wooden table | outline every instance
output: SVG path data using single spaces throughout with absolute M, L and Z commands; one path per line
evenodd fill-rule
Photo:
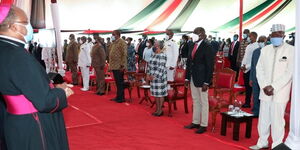
M 229 112 L 222 112 L 221 115 L 222 115 L 221 130 L 221 135 L 226 136 L 226 134 L 227 126 L 228 122 L 233 122 L 234 125 L 233 130 L 233 140 L 238 141 L 239 141 L 239 138 L 240 124 L 244 122 L 246 123 L 246 128 L 245 137 L 247 138 L 251 138 L 252 126 L 252 122 L 253 116 L 232 116 L 227 113 Z

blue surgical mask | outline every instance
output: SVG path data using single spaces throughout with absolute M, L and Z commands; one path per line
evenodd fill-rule
M 283 41 L 283 38 L 281 37 L 273 37 L 275 38 L 271 38 L 270 40 L 273 45 L 277 47 L 281 45 L 282 45 Z
M 239 40 L 238 39 L 238 37 L 234 36 L 233 39 L 235 41 Z
M 115 36 L 112 36 L 111 39 L 113 41 L 115 41 Z
M 17 24 L 25 27 L 27 31 L 27 34 L 25 35 L 21 34 L 23 33 L 17 32 L 17 33 L 22 35 L 26 43 L 30 43 L 28 42 L 31 41 L 33 38 L 33 29 L 30 23 L 29 23 L 26 25 L 19 23 L 15 23 Z
M 248 37 L 248 35 L 247 34 L 243 34 L 243 39 L 249 38 Z

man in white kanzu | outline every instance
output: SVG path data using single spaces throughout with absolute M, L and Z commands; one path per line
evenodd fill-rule
M 91 65 L 91 61 L 90 50 L 91 52 L 90 45 L 86 42 L 86 38 L 87 37 L 83 36 L 80 41 L 81 47 L 80 45 L 80 50 L 78 58 L 78 65 L 80 68 L 82 76 L 83 84 L 83 88 L 80 89 L 83 91 L 88 91 L 89 89 L 89 69 Z
M 271 129 L 272 141 L 272 149 L 282 143 L 284 137 L 285 131 L 285 121 L 284 117 L 285 111 L 286 106 L 290 98 L 291 87 L 294 64 L 294 47 L 284 42 L 285 32 L 285 26 L 281 24 L 276 24 L 272 26 L 271 41 L 271 45 L 262 48 L 260 57 L 256 68 L 257 72 L 257 77 L 259 85 L 261 89 L 260 96 L 260 108 L 258 126 L 259 139 L 256 145 L 250 147 L 250 149 L 255 150 L 266 148 L 268 147 L 268 139 Z
M 167 66 L 167 80 L 170 81 L 174 81 L 174 72 L 177 65 L 177 62 L 179 54 L 179 47 L 176 42 L 172 39 L 174 35 L 173 31 L 169 30 L 166 30 L 165 44 L 167 59 L 166 68 Z

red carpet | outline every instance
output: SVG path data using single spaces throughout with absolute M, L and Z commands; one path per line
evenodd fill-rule
M 191 100 L 189 97 L 189 114 L 184 113 L 182 101 L 177 102 L 178 106 L 178 110 L 173 112 L 173 117 L 168 117 L 166 107 L 164 117 L 154 117 L 150 114 L 155 110 L 145 103 L 138 104 L 139 100 L 136 94 L 136 89 L 133 90 L 133 103 L 125 103 L 119 104 L 109 100 L 114 97 L 115 93 L 114 88 L 107 96 L 96 96 L 93 91 L 85 92 L 81 92 L 79 87 L 74 87 L 75 94 L 69 98 L 69 107 L 64 111 L 70 146 L 71 150 L 96 150 L 100 149 L 117 150 L 167 150 L 171 149 L 182 150 L 192 150 L 196 149 L 209 150 L 246 150 L 248 146 L 255 144 L 258 137 L 257 132 L 257 119 L 253 120 L 252 139 L 245 139 L 245 124 L 241 124 L 240 137 L 240 141 L 232 141 L 232 128 L 227 128 L 227 136 L 220 136 L 220 126 L 221 118 L 219 114 L 218 116 L 216 128 L 214 133 L 211 132 L 210 120 L 207 133 L 201 135 L 195 134 L 193 130 L 184 129 L 183 126 L 189 124 L 192 118 L 191 107 Z M 243 95 L 237 98 L 243 100 Z M 126 96 L 128 96 L 127 90 L 125 90 Z

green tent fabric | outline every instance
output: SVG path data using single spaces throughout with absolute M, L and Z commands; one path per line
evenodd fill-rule
M 296 28 L 294 27 L 292 28 L 291 28 L 285 31 L 288 32 L 292 32 L 296 30 Z
M 122 30 L 130 30 L 130 26 L 131 26 L 143 19 L 145 19 L 152 14 L 152 13 L 166 2 L 166 0 L 155 0 L 140 12 L 128 21 L 123 25 L 121 25 L 123 26 L 119 28 Z
M 265 24 L 275 17 L 277 15 L 283 10 L 285 10 L 283 9 L 287 7 L 285 6 L 288 6 L 292 0 L 288 0 L 286 1 L 272 13 L 262 21 L 253 28 L 258 28 Z
M 247 21 L 248 20 L 254 16 L 267 7 L 275 1 L 276 0 L 266 0 L 265 2 L 261 4 L 244 14 L 243 15 L 243 21 Z M 225 30 L 232 27 L 237 26 L 239 23 L 239 17 L 238 17 L 234 19 L 221 26 L 214 30 L 216 31 L 220 31 Z
M 195 8 L 196 8 L 200 1 L 201 0 L 188 0 L 187 4 L 184 7 L 180 13 L 176 18 L 171 24 L 168 28 L 168 29 L 181 32 L 181 29 L 189 17 L 193 12 Z

